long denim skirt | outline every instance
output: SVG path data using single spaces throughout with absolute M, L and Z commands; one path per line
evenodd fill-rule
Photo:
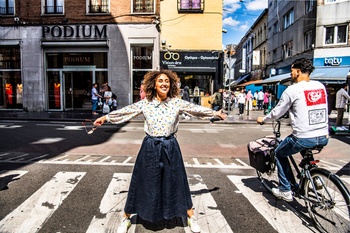
M 192 202 L 186 173 L 179 145 L 176 138 L 173 135 L 168 137 L 157 137 L 145 136 L 135 163 L 130 185 L 127 199 L 124 211 L 128 214 L 138 214 L 141 218 L 150 222 L 155 222 L 176 217 L 186 217 L 188 209 L 192 208 Z

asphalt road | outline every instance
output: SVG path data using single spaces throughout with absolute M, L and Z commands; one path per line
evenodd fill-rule
M 127 180 L 131 173 L 135 159 L 144 135 L 142 123 L 134 123 L 118 126 L 106 124 L 89 136 L 80 122 L 46 122 L 0 121 L 1 148 L 0 148 L 0 233 L 17 229 L 15 232 L 99 232 L 95 225 L 102 219 L 111 219 L 103 225 L 101 232 L 116 228 L 123 203 L 114 203 L 111 194 L 126 195 L 125 192 L 117 192 L 116 189 L 122 187 L 116 181 L 123 177 Z M 182 124 L 177 135 L 183 155 L 194 203 L 195 211 L 204 232 L 315 232 L 308 219 L 305 208 L 297 201 L 288 204 L 273 197 L 263 189 L 256 178 L 255 171 L 249 165 L 247 150 L 247 143 L 254 139 L 271 134 L 271 125 L 240 124 L 236 125 Z M 330 139 L 330 143 L 317 158 L 321 160 L 321 165 L 339 174 L 349 187 L 350 180 L 349 156 L 348 151 L 350 140 L 349 136 L 335 136 Z M 138 218 L 133 218 L 136 224 L 128 232 L 188 232 L 186 225 L 179 219 L 157 224 L 150 224 Z M 288 125 L 282 125 L 282 136 L 286 136 L 291 132 Z M 104 213 L 103 208 L 109 209 Z M 125 186 L 121 190 L 128 190 Z

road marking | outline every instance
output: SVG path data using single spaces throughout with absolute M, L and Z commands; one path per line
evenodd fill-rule
M 218 159 L 213 159 L 220 165 L 226 165 L 223 163 Z
M 38 160 L 45 157 L 49 156 L 49 154 L 45 154 L 37 157 L 35 157 L 31 159 L 29 159 L 29 161 L 33 161 Z
M 123 211 L 125 204 L 131 178 L 131 173 L 114 173 L 111 181 L 100 203 L 100 207 L 99 208 L 100 212 L 99 216 L 94 216 L 92 220 L 86 233 L 107 232 L 116 232 L 122 220 L 124 212 Z M 135 221 L 132 225 L 128 232 L 135 232 Z M 131 219 L 134 220 L 133 216 Z
M 242 194 L 267 221 L 275 228 L 277 232 L 281 233 L 288 232 L 316 232 L 315 228 L 304 219 L 302 217 L 295 209 L 285 202 L 276 198 L 271 194 L 267 192 L 257 192 L 253 187 L 259 187 L 259 182 L 257 178 L 252 176 L 238 176 L 230 175 L 228 177 L 235 186 L 239 189 Z
M 200 163 L 198 159 L 196 158 L 192 158 L 193 161 L 195 165 L 200 165 Z
M 336 164 L 327 162 L 328 161 L 320 160 L 320 162 L 326 164 L 330 166 L 328 166 L 330 171 L 332 169 L 333 170 L 338 169 L 336 170 L 341 169 L 342 169 L 342 166 L 340 166 Z
M 85 172 L 58 172 L 51 180 L 46 183 L 37 191 L 18 207 L 4 218 L 0 222 L 0 232 L 24 232 L 28 233 L 37 232 L 58 208 L 82 178 L 85 174 Z
M 245 167 L 253 168 L 251 166 L 245 163 L 241 160 L 237 158 L 235 160 L 241 164 Z
M 202 233 L 212 232 L 229 233 L 233 233 L 233 232 L 220 210 L 219 210 L 215 201 L 200 175 L 191 175 L 193 176 L 188 176 L 191 194 L 192 194 L 193 207 L 199 224 L 201 228 Z M 185 227 L 185 233 L 191 233 L 190 227 Z
M 22 158 L 28 155 L 26 152 L 25 154 L 17 155 L 19 156 L 12 157 L 4 161 L 14 161 L 15 160 L 20 161 L 22 159 L 24 159 Z
M 0 128 L 3 129 L 14 129 L 21 128 L 24 126 L 20 125 L 0 125 Z
M 39 140 L 31 143 L 29 144 L 50 144 L 55 143 L 66 140 L 66 138 L 43 138 Z

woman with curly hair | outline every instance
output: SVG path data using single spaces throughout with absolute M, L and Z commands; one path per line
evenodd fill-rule
M 97 119 L 94 123 L 95 126 L 101 126 L 105 121 L 116 124 L 125 122 L 142 113 L 145 118 L 145 124 L 144 128 L 146 134 L 137 157 L 133 171 L 127 198 L 124 217 L 118 230 L 118 233 L 125 233 L 131 225 L 130 218 L 131 214 L 136 214 L 143 219 L 152 222 L 156 222 L 166 219 L 171 219 L 175 217 L 188 217 L 188 224 L 192 232 L 200 232 L 200 228 L 194 215 L 188 182 L 180 148 L 175 135 L 178 129 L 179 119 L 179 115 L 183 113 L 189 115 L 209 119 L 215 115 L 224 120 L 227 116 L 220 111 L 216 112 L 208 108 L 203 107 L 178 98 L 179 90 L 178 83 L 179 79 L 176 73 L 169 70 L 147 72 L 144 78 L 144 89 L 146 94 L 146 98 L 135 103 L 112 112 Z

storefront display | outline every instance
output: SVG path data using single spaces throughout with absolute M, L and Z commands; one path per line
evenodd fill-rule
M 22 91 L 22 85 L 20 64 L 21 60 L 20 59 L 20 48 L 17 46 L 8 46 L 4 47 L 0 47 L 0 83 L 2 87 L 0 94 L 0 108 L 11 109 L 22 109 L 23 104 Z

